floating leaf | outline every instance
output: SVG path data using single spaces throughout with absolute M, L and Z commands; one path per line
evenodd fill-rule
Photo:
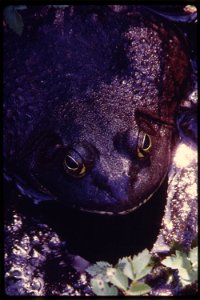
M 128 295 L 142 295 L 147 293 L 151 291 L 151 287 L 148 285 L 142 282 L 133 282 L 130 287 L 126 293 Z
M 134 272 L 137 274 L 141 273 L 142 270 L 149 264 L 151 257 L 150 253 L 149 253 L 148 249 L 143 250 L 140 254 L 139 252 L 139 254 L 134 256 L 132 260 L 132 265 L 134 269 Z
M 96 295 L 101 296 L 114 296 L 118 295 L 118 293 L 117 289 L 113 286 L 110 287 L 101 277 L 96 277 L 92 279 L 91 280 L 91 286 L 92 290 Z
M 106 271 L 108 267 L 113 267 L 108 262 L 100 261 L 95 264 L 91 266 L 89 266 L 86 270 L 86 272 L 92 276 L 95 276 L 99 274 L 106 275 Z
M 23 22 L 21 15 L 17 12 L 14 6 L 7 6 L 4 10 L 4 15 L 5 21 L 12 30 L 14 31 L 19 35 L 21 35 L 22 34 L 24 25 Z
M 128 286 L 128 279 L 123 273 L 120 269 L 112 268 L 108 268 L 106 273 L 109 281 L 115 286 L 119 288 L 119 289 L 126 290 Z

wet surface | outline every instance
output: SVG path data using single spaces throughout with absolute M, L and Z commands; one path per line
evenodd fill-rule
M 22 204 L 28 200 L 21 197 L 12 184 L 5 184 L 6 192 L 5 199 L 9 208 L 5 214 L 5 282 L 6 294 L 11 295 L 29 295 L 33 296 L 50 295 L 85 295 L 91 291 L 86 282 L 86 275 L 79 274 L 71 267 L 74 258 L 68 253 L 66 241 L 60 239 L 58 235 L 50 226 L 46 224 L 37 216 L 26 209 L 33 209 L 34 206 Z M 87 262 L 83 260 L 81 265 L 87 266 Z M 19 206 L 23 206 L 21 211 Z

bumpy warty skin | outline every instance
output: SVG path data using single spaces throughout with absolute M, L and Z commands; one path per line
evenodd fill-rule
M 116 12 L 110 7 L 102 6 L 76 6 L 72 9 L 66 9 L 61 23 L 53 22 L 52 11 L 48 9 L 39 27 L 37 11 L 34 17 L 24 20 L 28 23 L 24 28 L 23 36 L 19 37 L 11 32 L 6 32 L 4 38 L 4 152 L 6 169 L 36 190 L 49 194 L 51 198 L 60 200 L 68 206 L 95 212 L 124 213 L 135 209 L 147 200 L 161 184 L 167 173 L 176 137 L 174 122 L 178 104 L 186 96 L 190 73 L 190 64 L 182 39 L 168 24 L 138 7 L 130 6 L 128 10 Z M 64 161 L 71 148 L 83 159 L 86 170 L 84 176 L 77 178 L 67 173 L 64 167 Z M 137 155 L 140 132 L 148 134 L 151 140 L 150 150 L 142 158 Z

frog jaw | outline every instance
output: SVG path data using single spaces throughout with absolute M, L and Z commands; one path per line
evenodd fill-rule
M 125 215 L 130 213 L 134 211 L 142 205 L 146 203 L 153 195 L 155 193 L 153 193 L 142 202 L 138 204 L 139 205 L 132 208 L 122 211 L 115 213 L 117 212 L 104 211 L 92 210 L 81 208 L 80 209 L 81 211 L 89 213 L 105 215 Z
M 133 212 L 134 211 L 140 207 L 148 201 L 159 189 L 163 183 L 166 178 L 167 174 L 167 172 L 164 177 L 162 179 L 160 183 L 154 191 L 146 198 L 136 206 L 133 207 L 129 209 L 124 210 L 117 212 L 106 211 L 98 210 L 91 210 L 84 208 L 79 208 L 80 210 L 81 211 L 93 214 L 110 215 L 126 215 Z

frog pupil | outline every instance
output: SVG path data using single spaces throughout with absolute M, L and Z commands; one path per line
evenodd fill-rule
M 150 140 L 148 135 L 146 134 L 145 134 L 143 142 L 143 149 L 145 150 L 149 148 L 150 144 Z
M 77 170 L 79 166 L 77 162 L 70 156 L 68 156 L 70 155 L 66 156 L 65 162 L 67 167 L 72 170 Z

